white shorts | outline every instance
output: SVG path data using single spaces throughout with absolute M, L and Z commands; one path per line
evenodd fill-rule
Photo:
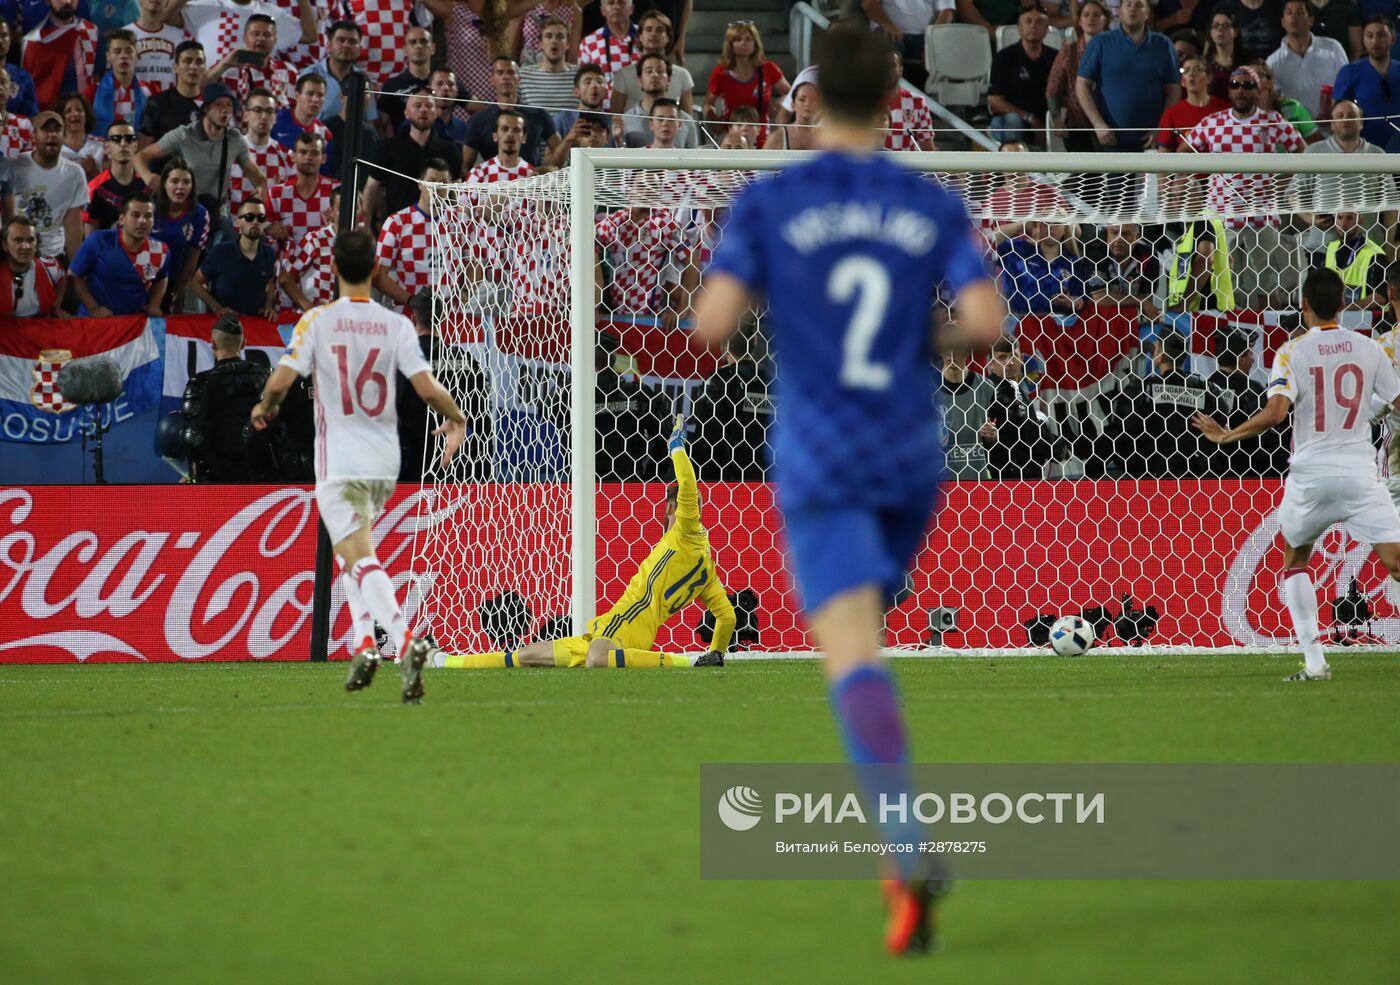
M 1333 523 L 1345 523 L 1353 537 L 1372 545 L 1383 543 L 1400 543 L 1400 514 L 1380 479 L 1374 476 L 1336 476 L 1324 475 L 1302 476 L 1291 474 L 1286 479 L 1284 495 L 1277 514 L 1284 540 L 1292 547 L 1314 543 Z
M 336 545 L 359 530 L 371 526 L 395 490 L 395 481 L 386 479 L 344 479 L 316 482 L 315 495 L 321 517 L 326 526 L 332 545 Z

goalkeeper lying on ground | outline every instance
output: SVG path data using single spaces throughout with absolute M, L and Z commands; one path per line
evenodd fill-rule
M 705 528 L 701 525 L 695 472 L 684 449 L 684 420 L 679 414 L 668 445 L 677 481 L 667 489 L 666 532 L 630 581 L 625 592 L 609 612 L 592 620 L 585 635 L 535 643 L 518 649 L 489 653 L 439 656 L 440 666 L 448 668 L 573 667 L 660 667 L 721 666 L 735 627 L 735 612 L 718 577 Z M 660 626 L 698 597 L 716 618 L 711 650 L 694 658 L 652 650 Z

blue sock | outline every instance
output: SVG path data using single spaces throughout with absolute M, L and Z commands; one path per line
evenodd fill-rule
M 848 759 L 852 764 L 867 806 L 866 812 L 887 843 L 917 843 L 923 839 L 923 827 L 914 819 L 908 765 L 908 750 L 902 716 L 891 676 L 883 666 L 863 665 L 830 684 L 830 698 Z M 910 806 L 905 821 L 880 825 L 880 799 L 882 794 L 891 800 L 902 795 Z M 918 852 L 892 854 L 902 878 L 912 878 L 918 867 Z

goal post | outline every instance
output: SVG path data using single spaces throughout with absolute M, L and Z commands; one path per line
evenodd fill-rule
M 1307 268 L 1330 264 L 1344 272 L 1348 296 L 1342 324 L 1379 336 L 1386 327 L 1383 284 L 1393 250 L 1399 159 L 1357 154 L 1240 155 L 900 153 L 889 158 L 962 196 L 1009 307 L 1005 351 L 945 364 L 942 384 L 949 478 L 937 524 L 886 624 L 891 645 L 910 652 L 1041 653 L 1037 635 L 1051 615 L 1088 613 L 1106 643 L 1186 650 L 1276 650 L 1292 642 L 1277 583 L 1282 552 L 1273 511 L 1281 492 L 1287 438 L 1277 436 L 1219 455 L 1194 438 L 1188 418 L 1198 411 L 1233 422 L 1259 400 L 1274 353 L 1298 326 L 1298 291 Z M 751 591 L 753 648 L 778 655 L 811 651 L 785 565 L 765 446 L 777 379 L 760 311 L 723 357 L 696 345 L 688 330 L 689 309 L 736 192 L 764 174 L 810 158 L 810 152 L 576 150 L 565 170 L 487 186 L 444 185 L 433 188 L 435 327 L 442 343 L 474 362 L 475 384 L 488 410 L 479 463 L 426 472 L 433 519 L 421 525 L 413 559 L 421 622 L 450 650 L 494 649 L 575 631 L 612 603 L 662 531 L 667 419 L 685 412 L 702 489 L 702 514 L 727 588 Z M 1338 526 L 1318 544 L 1322 620 L 1355 642 L 1400 641 L 1400 609 L 1365 547 Z M 698 604 L 673 618 L 657 645 L 682 651 L 703 648 Z

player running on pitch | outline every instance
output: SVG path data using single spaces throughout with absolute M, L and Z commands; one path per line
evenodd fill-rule
M 696 476 L 684 447 L 684 419 L 677 415 L 668 446 L 677 481 L 667 489 L 666 531 L 630 581 L 623 595 L 607 613 L 591 620 L 584 635 L 534 643 L 518 649 L 476 654 L 438 656 L 439 665 L 447 668 L 580 667 L 596 668 L 721 666 L 736 624 L 735 613 L 716 570 L 705 529 L 701 524 Z M 710 651 L 693 658 L 651 649 L 662 625 L 698 598 L 716 618 Z
M 316 501 L 341 566 L 342 583 L 361 644 L 352 659 L 345 690 L 358 691 L 371 685 L 380 661 L 373 630 L 376 620 L 399 645 L 404 703 L 419 703 L 424 693 L 423 669 L 431 650 L 428 642 L 410 635 L 391 581 L 374 553 L 370 527 L 393 492 L 400 464 L 395 397 L 395 375 L 402 372 L 422 400 L 447 419 L 433 434 L 444 437 L 443 465 L 450 461 L 464 439 L 465 417 L 454 400 L 437 382 L 421 353 L 413 325 L 406 318 L 370 300 L 370 284 L 375 268 L 375 241 L 364 231 L 342 231 L 335 239 L 331 266 L 339 281 L 340 299 L 308 310 L 295 326 L 291 342 L 250 415 L 253 426 L 262 431 L 277 414 L 284 397 L 298 376 L 313 374 L 317 399 L 316 430 Z
M 1285 679 L 1291 681 L 1331 680 L 1332 674 L 1320 644 L 1316 592 L 1307 567 L 1314 543 L 1333 523 L 1345 522 L 1353 535 L 1372 544 L 1375 553 L 1394 579 L 1400 580 L 1400 517 L 1376 471 L 1375 450 L 1371 442 L 1371 397 L 1400 411 L 1400 381 L 1380 344 L 1335 322 L 1343 299 L 1343 283 L 1335 271 L 1323 268 L 1309 272 L 1303 288 L 1303 315 L 1307 332 L 1285 343 L 1276 354 L 1264 409 L 1228 431 L 1211 417 L 1198 413 L 1192 423 L 1211 442 L 1226 444 L 1256 435 L 1285 421 L 1293 407 L 1293 449 L 1283 497 L 1277 515 L 1285 543 L 1283 593 L 1304 657 L 1304 668 Z
M 1005 310 L 980 253 L 967 211 L 956 196 L 885 158 L 878 126 L 890 84 L 890 49 L 874 33 L 847 30 L 828 33 L 816 77 L 823 103 L 819 158 L 748 187 L 734 203 L 696 307 L 697 335 L 713 346 L 732 335 L 746 311 L 766 301 L 780 387 L 772 443 L 777 500 L 783 514 L 792 566 L 809 624 L 823 652 L 834 714 L 869 805 L 883 795 L 909 795 L 908 746 L 894 683 L 881 655 L 885 603 L 901 586 L 933 511 L 944 459 L 937 416 L 931 311 L 940 285 L 956 297 L 958 343 L 983 350 L 999 337 Z M 886 947 L 899 954 L 929 950 L 935 942 L 934 909 L 948 879 L 941 858 L 895 853 L 899 877 L 885 886 L 890 915 Z M 890 844 L 921 841 L 922 829 L 912 822 L 881 827 Z

